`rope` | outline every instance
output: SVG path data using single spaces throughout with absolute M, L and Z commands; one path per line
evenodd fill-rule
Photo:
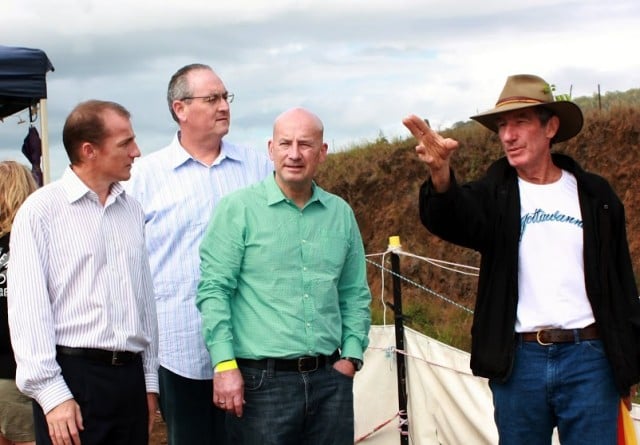
M 473 314 L 472 310 L 448 298 L 443 295 L 438 293 L 433 290 L 426 287 L 387 268 L 382 265 L 372 261 L 366 258 L 366 261 L 380 268 L 383 272 L 387 272 L 416 287 L 441 299 L 446 302 L 455 306 L 471 314 Z M 384 305 L 385 309 L 386 314 L 386 305 Z M 383 290 L 381 293 L 385 290 L 383 286 Z
M 398 425 L 397 429 L 401 432 L 402 435 L 407 435 L 410 433 L 407 431 L 402 431 L 402 427 L 405 425 L 408 425 L 409 422 L 407 416 L 407 412 L 403 410 L 399 411 L 393 416 L 375 427 L 369 432 L 359 437 L 355 440 L 354 445 L 362 442 L 369 438 L 387 425 L 395 419 L 399 417 Z
M 384 269 L 381 269 L 381 290 L 380 299 L 383 309 L 383 325 L 386 326 L 387 305 L 386 305 L 384 300 L 385 282 L 385 273 Z M 382 256 L 381 264 L 385 264 L 385 259 L 386 251 Z
M 473 376 L 472 372 L 468 372 L 463 371 L 425 359 L 425 358 L 414 355 L 408 353 L 404 350 L 399 350 L 394 346 L 390 346 L 386 348 L 370 346 L 369 345 L 367 349 L 384 351 L 386 354 L 397 353 L 416 360 L 420 361 L 429 365 L 457 373 L 462 375 Z
M 354 443 L 357 444 L 362 442 L 367 439 L 374 434 L 387 425 L 396 418 L 400 416 L 400 412 L 397 412 L 395 415 L 382 423 L 375 427 L 369 432 L 357 438 Z
M 393 247 L 384 252 L 364 255 L 365 257 L 380 256 L 382 255 L 383 259 L 382 261 L 384 264 L 384 256 L 390 252 L 409 257 L 422 260 L 434 266 L 465 275 L 478 276 L 479 268 L 474 266 L 472 266 L 426 257 L 421 256 L 404 251 L 401 247 Z M 458 269 L 467 269 L 473 272 L 467 272 Z M 448 266 L 455 266 L 453 267 L 446 267 Z
M 423 260 L 428 263 L 447 270 L 459 273 L 465 275 L 475 276 L 479 276 L 479 268 L 477 267 L 471 266 L 430 258 L 420 256 L 399 250 L 398 249 L 397 254 Z M 472 272 L 465 272 L 456 268 L 464 268 L 474 271 Z M 443 265 L 451 265 L 456 267 L 448 267 Z

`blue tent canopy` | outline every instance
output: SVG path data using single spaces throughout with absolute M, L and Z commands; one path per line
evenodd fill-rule
M 46 54 L 42 50 L 36 49 L 17 47 L 0 46 L 0 119 L 9 116 L 35 104 L 47 97 L 46 76 L 47 72 L 55 69 Z

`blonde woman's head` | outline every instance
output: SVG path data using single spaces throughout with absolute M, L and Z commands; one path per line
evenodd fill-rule
M 10 232 L 13 220 L 18 209 L 30 194 L 38 188 L 29 169 L 20 163 L 13 161 L 2 161 L 0 164 L 0 236 Z

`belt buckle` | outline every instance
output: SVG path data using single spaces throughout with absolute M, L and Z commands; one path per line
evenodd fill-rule
M 119 366 L 123 365 L 123 362 L 119 359 L 118 352 L 119 351 L 113 351 L 112 354 L 111 366 Z
M 317 357 L 302 357 L 298 359 L 298 371 L 301 372 L 312 372 L 317 370 L 318 369 L 319 357 L 315 356 Z M 307 360 L 313 360 L 315 361 L 313 369 L 307 369 L 304 365 Z
M 545 342 L 541 340 L 541 335 L 545 330 L 546 329 L 541 329 L 536 332 L 536 339 L 538 343 L 539 344 L 543 346 L 548 346 L 553 344 L 553 342 Z

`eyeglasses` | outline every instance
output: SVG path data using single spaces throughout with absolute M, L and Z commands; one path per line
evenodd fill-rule
M 217 103 L 222 99 L 228 103 L 232 103 L 234 99 L 234 93 L 225 92 L 221 94 L 214 94 L 207 96 L 196 96 L 184 97 L 180 100 L 203 99 L 204 103 L 212 104 L 212 105 Z

